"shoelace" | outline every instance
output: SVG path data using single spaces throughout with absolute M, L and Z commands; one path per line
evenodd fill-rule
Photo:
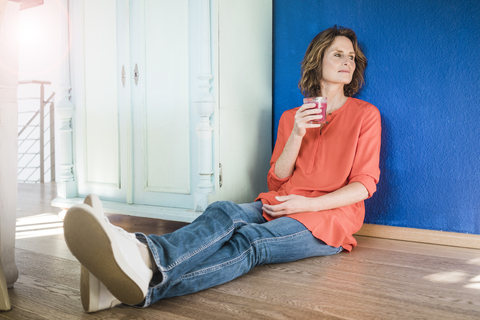
M 103 216 L 104 219 L 110 227 L 111 227 L 116 231 L 127 237 L 131 238 L 131 239 L 136 241 L 140 243 L 136 237 L 134 233 L 130 233 L 125 230 L 122 228 L 114 225 L 110 222 L 106 216 Z

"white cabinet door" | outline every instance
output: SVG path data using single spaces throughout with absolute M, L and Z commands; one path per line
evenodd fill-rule
M 122 1 L 116 0 L 85 0 L 75 4 L 76 13 L 74 17 L 74 43 L 75 53 L 79 53 L 74 61 L 74 81 L 75 87 L 76 117 L 75 128 L 78 192 L 82 195 L 94 193 L 105 199 L 120 201 L 126 201 L 126 194 L 124 184 L 125 173 L 121 171 L 124 165 L 121 153 L 121 138 L 119 108 L 124 101 L 121 89 L 121 77 L 122 55 L 117 54 L 122 51 L 124 39 L 119 27 L 124 13 Z
M 136 75 L 135 80 L 131 82 L 131 103 L 133 122 L 133 203 L 185 208 L 193 208 L 193 199 L 191 195 L 191 132 L 189 86 L 189 0 L 136 0 L 130 2 L 130 72 Z

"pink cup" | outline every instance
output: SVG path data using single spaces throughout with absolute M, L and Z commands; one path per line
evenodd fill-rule
M 314 120 L 309 122 L 309 123 L 318 124 L 325 123 L 326 121 L 327 97 L 310 97 L 308 98 L 304 98 L 302 103 L 306 104 L 315 103 L 315 108 L 319 109 L 319 113 L 317 113 L 322 115 L 322 118 L 319 120 Z

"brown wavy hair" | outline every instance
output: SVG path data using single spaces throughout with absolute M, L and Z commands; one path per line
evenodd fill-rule
M 355 59 L 356 67 L 351 82 L 343 87 L 345 96 L 350 97 L 359 92 L 361 88 L 365 83 L 364 74 L 367 64 L 367 60 L 358 43 L 356 35 L 354 31 L 350 29 L 337 26 L 335 26 L 321 32 L 312 40 L 307 49 L 303 60 L 301 63 L 301 77 L 298 86 L 305 97 L 309 97 L 322 96 L 320 82 L 322 75 L 322 63 L 326 49 L 330 47 L 334 41 L 336 37 L 341 36 L 347 37 L 352 42 L 355 54 Z

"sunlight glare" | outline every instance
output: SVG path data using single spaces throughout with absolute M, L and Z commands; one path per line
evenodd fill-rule
M 466 285 L 463 287 L 466 288 L 476 289 L 480 290 L 480 283 L 471 283 Z
M 468 275 L 464 272 L 460 271 L 453 271 L 449 272 L 442 272 L 429 275 L 424 277 L 424 279 L 426 279 L 432 282 L 443 283 L 456 283 L 464 281 L 467 276 Z
M 480 275 L 479 275 L 477 276 L 476 276 L 471 279 L 470 278 L 470 282 L 480 282 Z
M 479 257 L 472 259 L 468 261 L 467 260 L 467 264 L 469 264 L 480 265 L 480 257 Z
M 69 27 L 61 25 L 65 19 L 69 24 L 68 10 L 65 6 L 66 2 L 57 0 L 51 0 L 30 10 L 22 10 L 19 15 L 18 22 L 18 52 L 19 56 L 18 65 L 18 71 L 22 79 L 28 79 L 43 80 L 55 82 L 61 69 L 69 56 L 69 47 L 70 45 L 64 36 Z
M 31 20 L 23 19 L 19 25 L 19 42 L 31 46 L 38 46 L 41 42 L 43 34 L 41 24 L 35 23 L 35 20 Z
M 478 275 L 469 280 L 474 283 L 470 283 L 464 286 L 464 288 L 467 288 L 476 289 L 480 290 L 480 275 Z
M 62 211 L 57 214 L 59 215 L 57 215 L 59 219 L 63 221 L 65 217 L 67 210 L 68 209 L 63 209 Z
M 39 225 L 30 225 L 26 226 L 17 226 L 16 230 L 17 232 L 26 231 L 37 230 L 39 229 Z M 53 223 L 43 224 L 40 225 L 42 229 L 61 228 L 63 225 L 62 221 L 57 223 Z
M 46 213 L 28 217 L 26 217 L 17 219 L 16 235 L 16 239 L 34 238 L 37 237 L 53 235 L 63 234 L 63 222 L 56 214 L 50 213 Z
M 39 230 L 20 232 L 16 232 L 16 236 L 17 241 L 19 239 L 34 238 L 45 236 L 58 235 L 63 234 L 63 227 L 61 228 L 57 228 L 45 230 Z
M 52 213 L 43 213 L 45 214 L 40 214 L 38 215 L 19 218 L 17 220 L 16 226 L 30 225 L 35 224 L 45 223 L 60 222 L 63 220 L 59 219 L 57 215 Z

